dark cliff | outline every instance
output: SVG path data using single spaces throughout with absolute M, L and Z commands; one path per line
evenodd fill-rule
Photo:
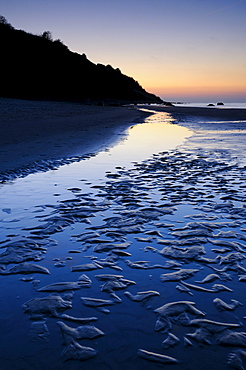
M 5 97 L 31 99 L 36 99 L 70 101 L 82 101 L 129 102 L 136 103 L 140 102 L 159 103 L 163 101 L 158 97 L 145 91 L 134 79 L 123 74 L 118 68 L 114 69 L 109 65 L 95 64 L 88 60 L 85 54 L 79 54 L 71 51 L 59 40 L 53 41 L 50 32 L 45 32 L 40 36 L 34 35 L 21 30 L 17 30 L 7 23 L 4 17 L 1 17 L 0 26 L 1 70 L 2 74 L 0 88 L 0 96 Z

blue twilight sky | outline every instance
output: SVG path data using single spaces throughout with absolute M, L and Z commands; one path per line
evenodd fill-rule
M 51 31 L 53 39 L 61 39 L 70 49 L 79 53 L 85 53 L 90 60 L 96 63 L 111 64 L 114 68 L 119 67 L 123 73 L 133 77 L 148 91 L 156 94 L 167 100 L 198 101 L 212 101 L 217 100 L 246 102 L 246 0 L 123 0 L 0 0 L 0 12 L 15 28 L 20 29 L 36 34 L 40 34 L 47 30 Z

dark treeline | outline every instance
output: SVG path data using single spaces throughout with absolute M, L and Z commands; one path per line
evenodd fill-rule
M 141 87 L 137 81 L 121 73 L 119 69 L 114 69 L 109 65 L 95 64 L 88 60 L 85 54 L 80 54 L 70 51 L 66 45 L 60 40 L 53 40 L 50 32 L 46 31 L 40 36 L 31 34 L 24 31 L 14 29 L 6 20 L 3 16 L 0 16 L 0 37 L 1 59 L 1 73 L 0 96 L 15 98 L 72 101 L 84 102 L 82 101 L 127 102 L 162 102 L 162 100 L 154 95 L 147 92 Z

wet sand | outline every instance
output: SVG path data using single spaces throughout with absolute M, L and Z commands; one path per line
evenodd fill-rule
M 89 179 L 80 162 L 76 171 L 67 172 L 74 166 L 64 166 L 50 176 L 14 182 L 2 186 L 2 204 L 0 228 L 3 233 L 0 258 L 1 269 L 2 309 L 5 319 L 1 325 L 6 338 L 1 344 L 1 367 L 16 370 L 23 368 L 81 370 L 81 361 L 88 360 L 84 366 L 88 370 L 125 369 L 130 367 L 136 370 L 159 369 L 161 364 L 175 364 L 175 369 L 206 370 L 214 367 L 244 369 L 245 356 L 245 317 L 246 298 L 243 294 L 246 268 L 245 222 L 246 218 L 245 197 L 245 167 L 231 154 L 231 147 L 238 149 L 239 135 L 243 144 L 245 132 L 235 135 L 238 125 L 224 119 L 211 120 L 185 115 L 175 122 L 200 128 L 180 146 L 172 150 L 161 152 L 144 161 L 133 162 L 131 168 L 115 166 L 114 172 L 105 171 L 105 177 Z M 224 124 L 224 132 L 216 129 Z
M 0 124 L 0 173 L 7 171 L 12 171 L 29 166 L 34 162 L 60 159 L 86 155 L 105 149 L 120 139 L 123 132 L 127 129 L 135 122 L 141 122 L 148 114 L 132 108 L 124 107 L 105 107 L 89 106 L 72 103 L 44 102 L 38 102 L 7 99 L 0 99 L 0 111 L 1 115 Z

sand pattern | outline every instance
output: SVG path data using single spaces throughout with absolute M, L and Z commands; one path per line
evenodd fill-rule
M 16 274 L 37 274 L 40 283 L 36 280 L 26 281 L 33 289 L 31 293 L 32 298 L 25 300 L 20 296 L 24 319 L 30 322 L 30 339 L 36 343 L 45 343 L 46 348 L 52 348 L 49 338 L 54 333 L 61 334 L 60 355 L 54 361 L 64 367 L 68 363 L 86 361 L 86 369 L 113 367 L 123 369 L 131 362 L 135 369 L 159 368 L 160 363 L 180 369 L 197 369 L 201 356 L 210 354 L 198 368 L 204 369 L 210 364 L 219 361 L 221 368 L 246 369 L 245 353 L 242 349 L 246 347 L 245 318 L 245 299 L 242 295 L 246 272 L 246 246 L 245 165 L 233 159 L 229 151 L 217 149 L 213 151 L 202 149 L 180 148 L 175 150 L 160 153 L 140 163 L 135 163 L 130 169 L 118 168 L 115 172 L 108 173 L 99 185 L 90 184 L 90 192 L 83 192 L 82 188 L 70 188 L 71 198 L 59 200 L 54 204 L 42 205 L 43 213 L 35 215 L 36 225 L 22 229 L 25 238 L 1 241 L 1 246 L 4 250 L 0 255 L 1 273 L 7 279 Z M 70 241 L 61 251 L 61 258 L 51 260 L 50 251 L 60 245 L 63 237 L 69 235 Z M 55 266 L 64 271 L 70 280 L 54 281 Z M 111 342 L 114 359 L 110 359 L 109 346 Z M 119 327 L 125 327 L 126 332 L 119 332 Z M 90 323 L 97 320 L 97 328 Z M 127 346 L 126 355 L 120 354 Z M 69 327 L 64 320 L 71 322 Z

